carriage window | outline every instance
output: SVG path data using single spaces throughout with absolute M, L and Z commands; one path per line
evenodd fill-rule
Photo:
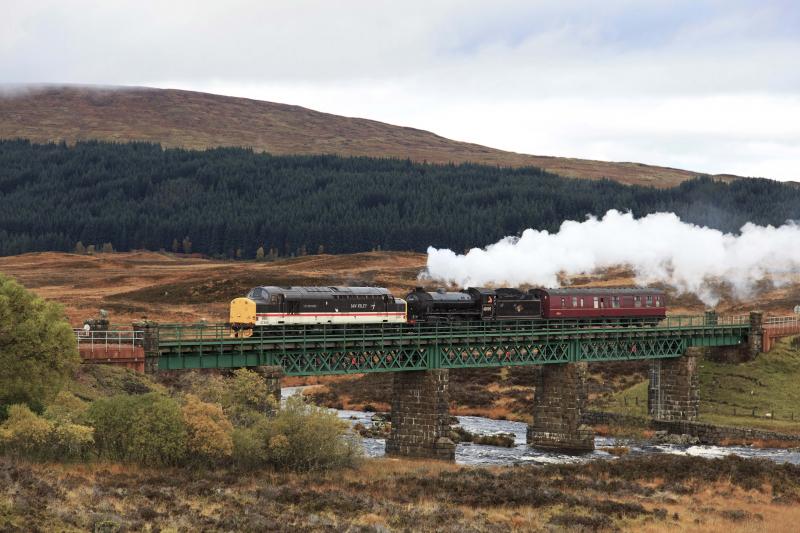
M 619 308 L 620 306 L 620 298 L 617 296 L 613 296 L 612 299 L 612 307 L 615 308 Z
M 580 307 L 583 308 L 584 306 L 584 298 L 581 297 L 580 300 Z
M 634 307 L 638 308 L 641 307 L 641 296 L 637 296 L 639 295 L 635 296 L 634 297 Z
M 656 296 L 655 303 L 656 301 L 656 307 L 660 307 L 661 305 L 661 301 L 660 296 Z
M 578 306 L 578 298 L 574 296 L 572 298 L 572 307 L 574 308 Z
M 653 299 L 652 295 L 648 295 L 646 298 L 646 306 L 648 307 L 652 307 L 653 303 Z
M 566 298 L 561 297 L 561 307 L 564 308 L 566 307 Z
M 600 307 L 599 302 L 599 298 L 597 297 L 593 297 L 593 302 L 595 310 L 596 309 Z

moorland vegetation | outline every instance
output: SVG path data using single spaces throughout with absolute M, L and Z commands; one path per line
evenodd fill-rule
M 182 377 L 180 387 L 171 389 L 151 384 L 145 378 L 128 388 L 111 388 L 108 394 L 84 394 L 76 376 L 81 373 L 75 339 L 57 304 L 44 302 L 7 277 L 0 275 L 0 331 L 2 362 L 0 373 L 0 453 L 8 457 L 37 461 L 72 461 L 105 460 L 152 466 L 157 465 L 207 467 L 227 466 L 288 468 L 295 470 L 316 470 L 352 465 L 359 459 L 360 444 L 335 413 L 307 403 L 300 397 L 289 398 L 282 407 L 277 404 L 260 375 L 247 369 L 238 369 L 230 376 L 190 374 Z

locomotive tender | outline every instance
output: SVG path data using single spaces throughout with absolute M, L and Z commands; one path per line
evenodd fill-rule
M 626 320 L 633 323 L 654 324 L 666 317 L 666 300 L 664 291 L 650 288 L 573 288 L 551 289 L 536 288 L 525 291 L 513 288 L 470 288 L 460 291 L 427 291 L 418 287 L 403 299 L 395 298 L 388 289 L 371 287 L 289 287 L 264 286 L 253 288 L 246 297 L 233 299 L 230 309 L 230 325 L 233 336 L 250 336 L 255 327 L 301 324 L 316 324 L 405 323 L 447 321 L 501 321 L 549 319 L 588 320 Z

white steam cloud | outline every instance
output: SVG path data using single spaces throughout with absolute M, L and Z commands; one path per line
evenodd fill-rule
M 591 273 L 603 268 L 625 265 L 633 269 L 639 284 L 665 282 L 681 291 L 694 293 L 709 305 L 715 305 L 719 297 L 714 288 L 714 282 L 724 281 L 732 285 L 734 296 L 743 296 L 749 293 L 757 282 L 768 276 L 800 271 L 800 226 L 792 222 L 779 227 L 745 224 L 738 235 L 683 222 L 674 213 L 655 213 L 636 220 L 632 214 L 610 210 L 601 219 L 591 216 L 585 221 L 564 221 L 557 233 L 527 229 L 518 237 L 507 237 L 483 249 L 473 248 L 462 256 L 448 249 L 428 248 L 426 278 L 463 286 L 507 285 L 514 286 L 526 284 L 557 288 L 560 274 L 568 276 Z

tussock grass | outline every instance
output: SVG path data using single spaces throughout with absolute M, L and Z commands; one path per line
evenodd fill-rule
M 613 531 L 709 530 L 714 531 L 789 531 L 800 515 L 800 467 L 739 458 L 711 459 L 668 456 L 630 457 L 581 465 L 556 465 L 541 467 L 470 468 L 445 463 L 391 459 L 367 460 L 356 467 L 335 472 L 299 473 L 268 469 L 250 470 L 165 468 L 161 469 L 104 463 L 70 465 L 30 463 L 0 459 L 0 523 L 10 530 L 95 530 L 105 522 L 112 530 L 247 531 L 345 530 L 436 531 L 556 530 Z

